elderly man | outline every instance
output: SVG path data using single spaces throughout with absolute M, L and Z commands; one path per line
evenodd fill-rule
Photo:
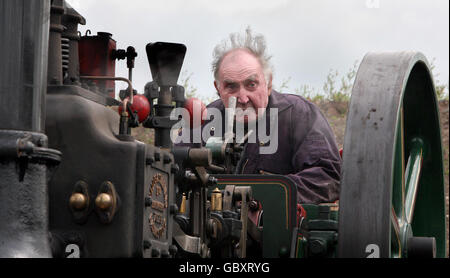
M 208 109 L 215 108 L 220 110 L 223 114 L 228 105 L 229 97 L 236 97 L 237 101 L 236 109 L 244 113 L 236 113 L 236 122 L 247 124 L 250 128 L 250 123 L 262 117 L 269 117 L 269 113 L 265 113 L 272 108 L 276 108 L 278 115 L 278 142 L 276 151 L 271 154 L 264 154 L 260 153 L 260 147 L 271 143 L 256 138 L 256 142 L 247 144 L 237 170 L 237 174 L 276 174 L 285 175 L 293 180 L 297 185 L 299 203 L 315 203 L 334 202 L 339 197 L 340 169 L 341 160 L 332 130 L 323 115 L 315 105 L 298 95 L 284 94 L 279 93 L 272 89 L 272 71 L 263 36 L 253 36 L 249 28 L 244 35 L 232 34 L 229 42 L 224 41 L 214 49 L 214 60 L 212 66 L 215 78 L 214 85 L 221 98 L 208 105 Z

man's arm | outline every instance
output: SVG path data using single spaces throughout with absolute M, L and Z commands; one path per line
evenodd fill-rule
M 306 117 L 308 123 L 306 136 L 303 136 L 303 140 L 299 141 L 300 136 L 296 136 L 296 133 L 304 133 L 297 127 L 292 129 L 293 133 L 292 142 L 293 149 L 292 166 L 297 172 L 288 175 L 297 185 L 299 203 L 311 203 L 316 204 L 328 202 L 333 202 L 339 198 L 340 180 L 341 160 L 333 132 L 325 118 L 317 107 L 309 103 L 307 113 L 293 113 L 292 120 L 293 124 L 304 122 Z

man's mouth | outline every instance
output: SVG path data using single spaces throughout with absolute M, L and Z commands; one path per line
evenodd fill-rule
M 235 117 L 236 115 L 236 121 L 241 122 L 245 122 L 252 121 L 256 120 L 257 116 L 256 110 L 252 107 L 247 107 L 246 109 L 239 107 L 237 107 L 235 113 L 236 111 Z
M 244 111 L 248 109 L 251 109 L 256 110 L 252 104 L 245 105 L 237 104 L 236 108 L 239 109 L 243 110 Z

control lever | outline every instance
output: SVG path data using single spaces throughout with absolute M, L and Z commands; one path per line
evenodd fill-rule
M 214 163 L 224 164 L 222 166 L 216 165 L 211 165 L 208 169 L 218 173 L 234 173 L 233 167 L 237 165 L 243 150 L 243 146 L 248 140 L 253 131 L 251 130 L 245 134 L 240 143 L 236 142 L 236 137 L 233 131 L 234 129 L 234 123 L 237 101 L 237 97 L 230 97 L 228 101 L 228 107 L 225 111 L 225 129 L 224 138 L 216 137 L 210 137 L 207 141 L 205 147 L 211 150 Z

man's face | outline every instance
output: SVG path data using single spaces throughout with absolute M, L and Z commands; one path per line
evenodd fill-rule
M 268 100 L 271 90 L 271 80 L 267 83 L 264 76 L 263 69 L 258 59 L 252 54 L 246 50 L 242 49 L 238 49 L 227 53 L 223 59 L 219 68 L 218 75 L 219 80 L 214 82 L 216 88 L 225 107 L 228 108 L 228 99 L 233 96 L 237 98 L 237 107 L 236 121 L 241 122 L 251 122 L 257 119 L 258 108 L 266 108 L 268 104 Z M 246 113 L 239 113 L 240 110 Z

